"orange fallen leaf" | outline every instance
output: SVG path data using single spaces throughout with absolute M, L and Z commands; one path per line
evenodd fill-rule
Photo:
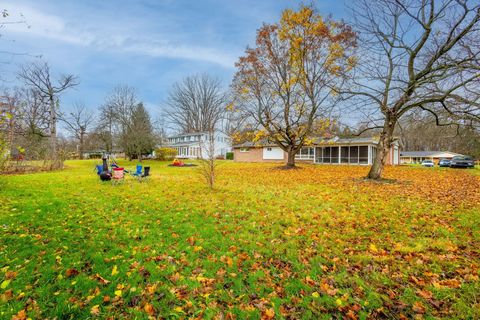
M 144 311 L 149 315 L 154 315 L 155 311 L 152 305 L 148 303 L 146 303 L 144 307 Z
M 11 320 L 26 320 L 27 318 L 26 311 L 22 309 L 23 310 L 20 310 L 17 314 L 12 316 Z
M 79 271 L 77 269 L 73 268 L 69 269 L 67 269 L 65 273 L 65 276 L 68 278 L 77 276 L 79 273 Z
M 412 308 L 412 310 L 416 313 L 420 314 L 424 314 L 426 310 L 424 305 L 420 302 L 415 302 Z
M 275 315 L 275 312 L 273 308 L 269 308 L 264 311 L 262 315 L 262 319 L 273 319 Z

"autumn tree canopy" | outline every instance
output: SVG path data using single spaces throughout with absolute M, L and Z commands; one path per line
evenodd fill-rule
M 342 86 L 349 72 L 356 65 L 356 59 L 353 53 L 356 43 L 356 37 L 350 26 L 321 16 L 313 6 L 301 6 L 298 11 L 288 9 L 283 11 L 280 21 L 274 24 L 265 24 L 257 31 L 256 46 L 246 48 L 244 56 L 240 57 L 236 64 L 237 70 L 232 85 L 235 99 L 234 108 L 257 123 L 269 138 L 288 154 L 287 167 L 295 167 L 295 155 L 311 135 L 313 122 L 319 118 L 326 118 L 334 105 L 335 91 Z

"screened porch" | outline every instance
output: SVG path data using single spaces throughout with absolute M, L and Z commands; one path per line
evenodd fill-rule
M 313 160 L 314 163 L 323 164 L 354 164 L 365 165 L 372 164 L 377 150 L 376 146 L 372 145 L 347 145 L 343 146 L 333 146 L 311 147 L 304 147 L 297 153 L 296 158 L 298 160 Z

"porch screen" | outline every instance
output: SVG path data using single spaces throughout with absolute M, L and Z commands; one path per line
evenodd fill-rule
M 329 163 L 331 162 L 330 158 L 331 152 L 331 147 L 325 147 L 323 153 L 323 163 Z
M 341 147 L 341 163 L 349 163 L 349 147 Z
M 339 163 L 339 147 L 331 147 L 331 162 L 334 163 Z
M 359 163 L 362 164 L 368 164 L 368 146 L 360 146 L 359 149 Z
M 358 159 L 359 147 L 357 146 L 351 146 L 350 149 L 350 163 L 358 163 Z

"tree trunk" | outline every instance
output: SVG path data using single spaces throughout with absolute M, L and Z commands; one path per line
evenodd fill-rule
M 61 167 L 61 165 L 60 161 L 58 157 L 57 149 L 57 145 L 56 122 L 56 108 L 54 98 L 53 96 L 50 96 L 50 151 L 51 169 L 57 169 Z
M 290 147 L 287 151 L 287 160 L 286 167 L 289 168 L 294 168 L 295 166 L 295 156 L 296 152 L 291 148 Z
M 396 121 L 389 117 L 385 119 L 384 127 L 381 133 L 377 150 L 376 156 L 367 177 L 369 179 L 377 180 L 381 179 L 383 171 L 393 140 L 393 134 L 396 122 Z
M 84 132 L 80 133 L 79 150 L 79 159 L 82 160 L 85 158 L 83 157 L 84 151 L 84 133 L 82 133 Z

